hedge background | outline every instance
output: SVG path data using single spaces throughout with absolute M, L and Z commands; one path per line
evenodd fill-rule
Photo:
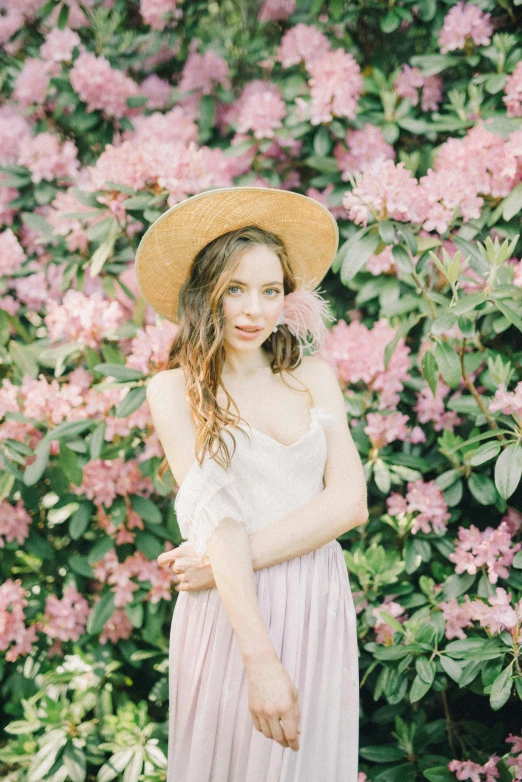
M 368 482 L 370 521 L 341 538 L 357 605 L 361 690 L 359 782 L 522 780 L 522 630 L 522 270 L 519 235 L 522 200 L 522 6 L 519 0 L 415 0 L 289 0 L 198 2 L 175 0 L 3 0 L 0 21 L 2 103 L 0 107 L 0 306 L 0 525 L 1 777 L 6 781 L 165 780 L 168 632 L 176 593 L 169 573 L 157 566 L 156 556 L 181 541 L 173 509 L 174 482 L 155 478 L 163 455 L 145 398 L 146 378 L 162 367 L 177 326 L 158 319 L 138 294 L 132 261 L 141 235 L 165 208 L 210 187 L 257 185 L 297 190 L 326 204 L 338 219 L 342 240 L 339 254 L 322 285 L 336 318 L 321 356 L 335 366 Z

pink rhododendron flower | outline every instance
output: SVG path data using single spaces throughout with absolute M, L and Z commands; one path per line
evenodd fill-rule
M 0 45 L 7 43 L 12 36 L 24 25 L 24 17 L 15 9 L 10 9 L 6 15 L 0 17 Z
M 507 77 L 506 84 L 504 89 L 506 94 L 503 99 L 507 107 L 507 113 L 509 117 L 515 117 L 522 116 L 522 62 L 518 62 L 512 74 Z
M 153 492 L 154 488 L 151 478 L 142 476 L 137 462 L 125 462 L 121 459 L 107 460 L 90 460 L 83 468 L 83 475 L 81 487 L 71 484 L 70 491 L 79 495 L 84 495 L 97 505 L 104 504 L 106 508 L 110 508 L 115 498 L 119 495 L 124 497 L 130 494 L 142 494 L 148 496 Z
M 418 67 L 411 67 L 407 64 L 403 64 L 401 71 L 395 80 L 394 84 L 395 90 L 400 97 L 408 99 L 413 106 L 417 106 L 419 99 L 418 89 L 422 90 L 421 97 L 421 107 L 423 111 L 434 110 L 436 111 L 442 99 L 442 93 L 443 83 L 441 77 L 437 75 L 424 76 Z
M 328 37 L 313 25 L 307 25 L 299 22 L 298 24 L 290 28 L 283 36 L 277 52 L 277 58 L 285 68 L 286 68 L 304 61 L 307 70 L 314 61 L 319 59 L 332 49 Z
M 455 427 L 461 424 L 462 420 L 455 411 L 446 410 L 444 403 L 444 399 L 450 391 L 450 388 L 440 377 L 437 386 L 435 396 L 434 396 L 427 381 L 416 395 L 417 400 L 413 407 L 413 411 L 417 413 L 418 421 L 422 424 L 431 422 L 434 430 L 438 432 L 445 430 L 453 431 Z
M 20 579 L 6 579 L 0 586 L 0 651 L 6 651 L 5 657 L 8 662 L 15 662 L 19 656 L 30 654 L 37 639 L 37 633 L 41 628 L 41 622 L 36 622 L 26 628 L 24 609 L 28 604 Z
M 483 766 L 468 760 L 464 761 L 453 760 L 448 764 L 448 768 L 455 773 L 458 780 L 471 780 L 471 782 L 494 782 L 494 780 L 499 778 L 500 774 L 496 766 L 501 757 L 495 755 Z
M 343 204 L 348 211 L 350 219 L 358 224 L 367 225 L 369 218 L 373 215 L 376 220 L 391 219 L 410 222 L 422 222 L 425 212 L 424 201 L 416 180 L 403 162 L 396 164 L 391 160 L 378 160 L 365 168 L 363 172 L 355 175 L 356 183 L 351 192 L 346 192 L 343 198 Z
M 125 131 L 123 139 L 132 141 L 134 146 L 138 143 L 145 142 L 163 144 L 179 144 L 188 145 L 192 142 L 197 143 L 199 138 L 199 129 L 197 124 L 181 105 L 177 105 L 167 113 L 155 112 L 149 115 L 137 116 L 133 118 L 134 131 Z
M 443 54 L 456 49 L 464 49 L 467 41 L 471 40 L 476 46 L 488 46 L 494 30 L 491 23 L 491 15 L 480 10 L 478 6 L 470 2 L 459 2 L 446 13 L 442 29 L 439 35 L 439 45 Z
M 69 382 L 65 382 L 60 385 L 59 381 L 55 378 L 50 381 L 41 373 L 37 379 L 25 375 L 20 389 L 20 394 L 23 400 L 23 412 L 27 417 L 46 422 L 50 425 L 57 425 L 69 417 L 72 409 L 83 404 L 83 397 L 80 388 Z
M 16 236 L 9 227 L 0 234 L 0 275 L 7 276 L 12 274 L 19 270 L 26 259 L 25 253 Z
M 414 517 L 411 531 L 414 535 L 420 530 L 427 534 L 433 531 L 438 534 L 444 533 L 447 528 L 447 522 L 451 515 L 447 510 L 447 506 L 441 489 L 434 480 L 426 482 L 420 479 L 413 482 L 408 482 L 406 495 L 402 501 L 395 491 L 387 498 L 387 510 L 390 515 L 401 515 L 405 513 L 419 513 Z
M 54 594 L 47 596 L 43 621 L 43 630 L 50 638 L 57 639 L 63 642 L 71 641 L 77 641 L 85 631 L 86 626 L 90 611 L 87 600 L 77 590 L 75 586 L 69 585 L 64 589 L 63 596 L 61 600 Z
M 374 629 L 376 635 L 375 642 L 389 646 L 393 643 L 393 637 L 397 630 L 386 623 L 380 612 L 384 611 L 397 619 L 401 624 L 409 618 L 404 612 L 404 608 L 387 596 L 384 601 L 380 606 L 372 608 L 372 615 L 377 619 Z
M 62 29 L 54 28 L 48 34 L 44 43 L 40 49 L 40 54 L 43 59 L 55 62 L 70 61 L 72 56 L 73 49 L 80 44 L 81 40 L 78 34 L 69 28 Z
M 462 639 L 466 638 L 465 628 L 472 627 L 474 621 L 479 622 L 480 626 L 487 629 L 492 635 L 506 631 L 511 633 L 518 644 L 522 617 L 522 600 L 514 607 L 510 606 L 511 596 L 502 587 L 496 587 L 495 594 L 490 596 L 487 603 L 478 598 L 472 601 L 466 594 L 463 603 L 459 605 L 457 598 L 451 598 L 450 601 L 438 603 L 446 621 L 446 627 L 445 634 L 448 639 L 457 638 Z
M 173 87 L 166 80 L 161 78 L 156 74 L 151 74 L 141 82 L 139 89 L 141 94 L 146 95 L 148 99 L 147 109 L 163 109 L 167 103 Z
M 282 121 L 286 113 L 286 106 L 278 86 L 270 82 L 257 79 L 246 84 L 236 102 L 237 106 L 237 131 L 242 134 L 252 130 L 256 138 L 272 138 L 276 129 L 282 127 Z
M 520 421 L 522 418 L 522 381 L 520 381 L 512 392 L 507 391 L 503 385 L 495 391 L 492 401 L 489 403 L 488 408 L 491 412 L 501 411 L 504 415 L 511 415 Z
M 22 116 L 14 106 L 4 106 L 0 108 L 0 165 L 6 165 L 17 162 L 20 150 L 33 135 L 31 127 L 27 120 Z
M 138 85 L 121 71 L 112 68 L 108 60 L 102 56 L 98 57 L 88 52 L 82 52 L 75 62 L 69 73 L 71 85 L 83 102 L 87 104 L 88 111 L 100 110 L 109 116 L 121 117 L 128 113 L 129 109 L 126 102 L 128 98 L 139 94 Z
M 319 352 L 323 358 L 336 368 L 339 379 L 348 384 L 362 383 L 366 389 L 379 396 L 379 410 L 395 409 L 400 400 L 399 393 L 403 388 L 403 383 L 410 377 L 409 347 L 405 344 L 404 339 L 400 338 L 386 370 L 384 368 L 384 348 L 394 337 L 397 327 L 390 327 L 386 319 L 382 318 L 370 329 L 360 322 L 354 321 L 348 326 L 344 320 L 339 320 L 330 330 L 323 346 Z
M 106 623 L 99 637 L 99 644 L 106 644 L 108 640 L 115 644 L 120 640 L 126 640 L 131 636 L 133 629 L 132 624 L 125 613 L 124 609 L 116 609 L 112 616 Z
M 335 146 L 333 154 L 338 163 L 343 181 L 348 181 L 350 176 L 362 171 L 377 160 L 392 160 L 396 157 L 394 148 L 384 140 L 381 129 L 367 122 L 362 130 L 348 130 L 345 140 L 347 150 L 340 142 Z
M 469 529 L 460 526 L 458 533 L 459 542 L 454 552 L 449 555 L 449 559 L 456 564 L 455 572 L 459 574 L 466 572 L 474 575 L 480 567 L 487 566 L 487 573 L 490 583 L 496 584 L 499 577 L 508 578 L 513 559 L 516 553 L 522 548 L 522 544 L 518 543 L 512 546 L 512 538 L 507 523 L 501 522 L 496 529 L 489 526 L 482 532 L 472 523 Z
M 28 168 L 31 172 L 32 181 L 37 184 L 43 180 L 53 180 L 74 179 L 79 168 L 79 162 L 77 158 L 78 151 L 74 143 L 68 139 L 62 143 L 53 133 L 43 132 L 26 141 L 20 149 L 18 157 L 18 163 Z
M 138 331 L 131 343 L 131 352 L 127 355 L 126 365 L 141 372 L 146 375 L 164 368 L 170 347 L 179 327 L 175 324 L 165 320 L 160 326 L 148 325 Z
M 388 444 L 397 440 L 408 441 L 408 430 L 407 426 L 408 416 L 398 412 L 385 415 L 377 413 L 368 413 L 366 417 L 368 422 L 363 431 L 368 435 L 374 448 L 381 448 Z
M 15 87 L 13 91 L 12 98 L 19 103 L 22 107 L 26 107 L 36 104 L 41 104 L 45 102 L 48 87 L 50 79 L 50 67 L 48 63 L 36 58 L 27 58 L 24 63 L 20 72 L 17 77 Z
M 103 340 L 105 332 L 113 332 L 124 323 L 123 311 L 117 301 L 108 301 L 100 292 L 95 292 L 90 295 L 71 289 L 65 293 L 61 304 L 53 301 L 49 302 L 48 311 L 44 318 L 52 343 L 57 342 L 63 339 L 68 342 L 75 340 L 96 349 Z
M 0 501 L 0 548 L 4 548 L 6 542 L 12 542 L 16 540 L 18 544 L 23 545 L 29 534 L 29 528 L 32 520 L 30 515 L 25 508 L 21 499 L 18 499 L 15 505 L 10 502 L 4 501 Z
M 182 10 L 177 8 L 176 0 L 140 0 L 140 13 L 145 23 L 149 25 L 152 29 L 159 30 L 163 30 L 171 18 L 177 20 L 182 17 Z
M 265 0 L 258 16 L 260 22 L 275 21 L 279 21 L 287 19 L 296 9 L 296 0 Z
M 309 81 L 311 97 L 311 124 L 316 125 L 330 121 L 335 117 L 345 117 L 353 120 L 356 114 L 356 110 L 363 83 L 359 66 L 353 56 L 341 49 L 329 51 L 319 59 L 312 61 L 308 67 L 311 77 Z
M 210 49 L 201 54 L 196 51 L 194 45 L 186 61 L 178 86 L 180 92 L 193 91 L 198 91 L 205 95 L 211 95 L 217 84 L 221 84 L 225 89 L 231 89 L 228 64 L 218 53 Z M 194 42 L 197 46 L 198 41 Z

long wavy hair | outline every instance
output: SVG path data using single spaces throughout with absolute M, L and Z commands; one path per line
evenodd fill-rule
M 200 466 L 207 452 L 223 467 L 229 468 L 232 456 L 222 435 L 222 429 L 227 425 L 236 426 L 242 419 L 236 404 L 222 383 L 222 371 L 226 354 L 224 346 L 225 320 L 223 309 L 224 295 L 245 251 L 255 246 L 264 245 L 275 252 L 281 261 L 284 277 L 283 284 L 285 296 L 297 288 L 297 279 L 290 265 L 284 244 L 276 235 L 256 226 L 247 226 L 221 235 L 206 245 L 195 257 L 190 268 L 189 275 L 180 292 L 179 307 L 179 326 L 163 369 L 183 368 L 185 378 L 186 394 L 197 428 L 196 447 L 196 458 Z M 301 362 L 301 352 L 298 340 L 283 323 L 260 346 L 271 356 L 271 369 L 274 374 L 298 367 Z M 221 386 L 227 398 L 226 410 L 221 409 L 217 401 L 217 392 Z M 164 457 L 157 474 L 161 480 L 170 465 Z M 236 440 L 230 431 L 235 452 Z M 230 415 L 231 406 L 236 412 L 235 416 Z

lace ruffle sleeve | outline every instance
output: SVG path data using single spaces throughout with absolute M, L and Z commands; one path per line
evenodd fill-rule
M 202 465 L 195 464 L 183 482 L 175 498 L 174 506 L 179 527 L 184 540 L 195 548 L 200 555 L 205 554 L 207 541 L 221 520 L 225 518 L 232 518 L 247 525 L 247 508 L 236 479 L 231 470 L 226 470 L 211 458 L 206 458 Z

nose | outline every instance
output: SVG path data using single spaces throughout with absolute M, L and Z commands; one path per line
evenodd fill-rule
M 260 313 L 261 309 L 259 297 L 254 293 L 247 297 L 244 309 L 245 314 L 254 315 L 256 316 Z

